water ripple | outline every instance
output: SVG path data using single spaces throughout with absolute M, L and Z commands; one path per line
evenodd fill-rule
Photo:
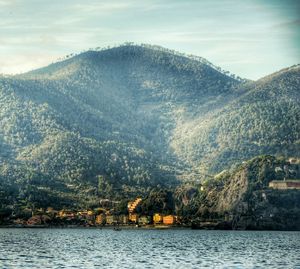
M 68 268 L 178 268 L 294 268 L 300 268 L 300 258 L 299 254 L 300 244 L 300 232 L 265 232 L 243 231 L 206 231 L 184 230 L 124 230 L 117 232 L 107 229 L 0 229 L 0 268 L 22 268 L 26 269 L 43 268 L 53 268 L 57 269 Z

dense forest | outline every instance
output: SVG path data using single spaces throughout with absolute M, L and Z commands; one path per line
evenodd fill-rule
M 165 189 L 167 197 L 170 188 L 175 189 L 183 181 L 202 181 L 214 174 L 260 154 L 269 154 L 286 157 L 300 157 L 300 92 L 300 66 L 294 66 L 254 82 L 231 75 L 200 57 L 188 56 L 155 46 L 126 44 L 119 47 L 88 51 L 65 59 L 46 67 L 25 74 L 0 78 L 0 199 L 2 205 L 20 204 L 20 206 L 72 205 L 85 206 L 93 205 L 95 198 L 125 199 L 154 191 L 153 198 L 157 195 L 155 190 Z M 150 196 L 146 209 L 151 212 L 150 201 Z

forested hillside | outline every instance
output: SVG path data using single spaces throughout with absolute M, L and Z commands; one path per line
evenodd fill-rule
M 250 82 L 240 85 L 237 91 L 243 91 L 243 93 L 229 102 L 220 109 L 210 111 L 205 114 L 200 114 L 192 119 L 186 119 L 176 126 L 172 142 L 172 146 L 177 154 L 199 168 L 200 173 L 212 173 L 219 172 L 223 169 L 235 163 L 239 160 L 246 160 L 261 154 L 272 154 L 278 156 L 300 156 L 300 66 L 295 66 L 261 79 L 255 82 Z
M 202 58 L 182 55 L 166 49 L 146 45 L 140 46 L 126 44 L 119 47 L 97 51 L 88 51 L 26 74 L 0 78 L 0 190 L 2 201 L 14 199 L 19 201 L 26 197 L 32 200 L 60 200 L 62 204 L 93 201 L 94 197 L 131 196 L 146 192 L 150 188 L 175 186 L 183 179 L 204 179 L 205 175 L 219 172 L 230 166 L 260 154 L 300 157 L 300 115 L 299 98 L 300 86 L 299 65 L 254 82 L 243 80 L 221 70 Z

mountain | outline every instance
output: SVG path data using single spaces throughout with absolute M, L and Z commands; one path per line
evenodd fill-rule
M 227 167 L 260 154 L 269 154 L 299 157 L 300 116 L 299 101 L 299 65 L 289 68 L 254 82 L 233 76 L 199 57 L 188 56 L 155 46 L 126 44 L 122 46 L 98 51 L 88 51 L 26 74 L 0 78 L 0 194 L 2 188 L 2 201 L 21 200 L 28 197 L 45 205 L 51 201 L 60 201 L 62 205 L 78 203 L 92 204 L 96 197 L 130 197 L 146 192 L 151 188 L 176 186 L 182 180 L 202 179 Z
M 298 65 L 276 73 L 254 82 L 248 82 L 239 86 L 237 90 L 240 94 L 231 100 L 219 109 L 212 109 L 206 113 L 201 113 L 191 119 L 187 116 L 176 126 L 171 144 L 178 155 L 187 160 L 194 166 L 198 166 L 201 173 L 215 173 L 220 171 L 230 165 L 235 164 L 238 160 L 245 161 L 257 155 L 264 154 L 270 154 L 278 156 L 295 156 L 299 157 L 300 151 L 300 111 L 299 107 L 300 99 L 300 66 Z
M 208 223 L 214 227 L 234 229 L 296 230 L 299 230 L 300 224 L 300 199 L 299 190 L 293 189 L 274 189 L 269 187 L 269 183 L 274 180 L 284 182 L 285 178 L 299 182 L 300 172 L 300 163 L 287 161 L 283 158 L 276 158 L 273 156 L 265 155 L 253 158 L 245 162 L 230 170 L 226 170 L 218 174 L 213 179 L 205 180 L 200 186 L 193 186 L 189 185 L 181 186 L 175 191 L 175 198 L 178 214 L 187 220 L 192 219 L 195 226 L 201 227 L 203 224 Z

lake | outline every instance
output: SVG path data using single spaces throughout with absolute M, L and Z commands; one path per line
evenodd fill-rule
M 158 230 L 132 229 L 117 231 L 110 229 L 35 229 L 10 229 L 2 228 L 0 232 L 0 268 L 40 268 L 178 268 L 300 268 L 300 232 L 256 231 L 218 231 L 196 230 Z

